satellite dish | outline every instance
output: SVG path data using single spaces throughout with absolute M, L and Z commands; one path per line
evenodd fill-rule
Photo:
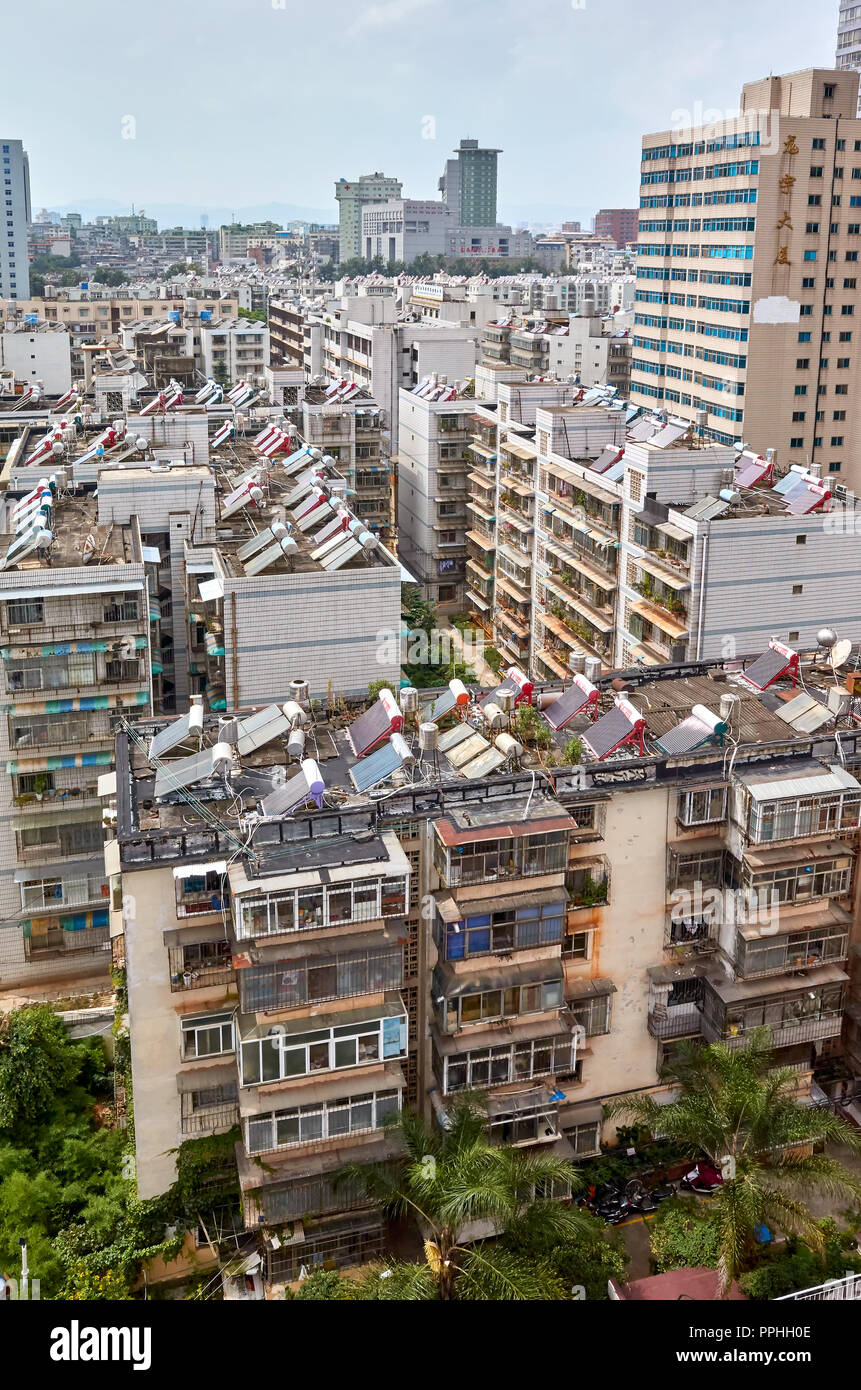
M 830 659 L 832 666 L 835 670 L 843 665 L 849 658 L 852 648 L 852 641 L 849 639 L 842 639 L 833 646 L 830 651 Z

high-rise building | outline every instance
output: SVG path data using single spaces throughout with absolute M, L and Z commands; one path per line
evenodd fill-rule
M 703 438 L 729 444 L 743 441 L 761 453 L 772 447 L 784 463 L 817 467 L 856 488 L 861 484 L 861 443 L 853 405 L 859 392 L 858 259 L 861 252 L 861 120 L 857 119 L 858 77 L 856 72 L 813 69 L 786 76 L 775 76 L 744 86 L 739 116 L 714 125 L 650 134 L 643 140 L 632 393 L 634 403 L 666 406 L 673 414 L 697 423 Z
M 845 70 L 861 71 L 861 6 L 854 0 L 841 0 L 839 12 L 837 46 L 835 65 L 838 69 Z M 859 95 L 859 115 L 861 115 L 861 95 Z
M 496 149 L 480 148 L 477 140 L 462 139 L 453 159 L 448 160 L 438 186 L 449 211 L 459 227 L 493 228 L 497 220 L 497 155 L 503 151 Z
M 638 210 L 627 208 L 615 208 L 613 209 L 601 209 L 595 214 L 594 225 L 594 234 L 599 237 L 605 237 L 614 241 L 618 248 L 637 242 Z
M 401 198 L 402 185 L 399 180 L 385 176 L 381 171 L 362 176 L 356 181 L 339 180 L 335 186 L 335 196 L 339 206 L 339 253 L 341 261 L 362 256 L 362 210 L 367 204 Z
M 0 299 L 25 299 L 29 297 L 28 243 L 28 224 L 31 220 L 29 161 L 21 141 L 13 139 L 0 139 L 0 166 L 2 170 L 5 217 L 5 230 L 0 239 Z

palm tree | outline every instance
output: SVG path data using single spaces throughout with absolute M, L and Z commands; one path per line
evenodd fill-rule
M 834 1158 L 810 1150 L 823 1141 L 861 1149 L 861 1136 L 830 1110 L 804 1106 L 794 1098 L 796 1075 L 792 1069 L 775 1067 L 769 1029 L 755 1029 L 747 1046 L 735 1050 L 723 1043 L 684 1046 L 662 1075 L 679 1085 L 677 1100 L 663 1106 L 651 1095 L 624 1095 L 605 1105 L 605 1116 L 628 1115 L 636 1122 L 689 1150 L 692 1158 L 705 1150 L 723 1171 L 724 1181 L 712 1199 L 719 1235 L 718 1296 L 724 1298 L 754 1246 L 756 1228 L 769 1220 L 786 1232 L 800 1234 L 814 1248 L 823 1249 L 823 1234 L 800 1197 L 813 1189 L 829 1196 L 859 1196 L 861 1181 Z
M 443 1128 L 432 1128 L 412 1113 L 403 1112 L 398 1121 L 408 1156 L 398 1168 L 351 1164 L 338 1177 L 359 1185 L 391 1218 L 415 1218 L 424 1236 L 424 1263 L 399 1262 L 374 1272 L 363 1283 L 363 1297 L 410 1299 L 534 1300 L 566 1298 L 565 1288 L 546 1262 L 517 1255 L 497 1243 L 467 1244 L 469 1224 L 489 1220 L 496 1234 L 505 1234 L 523 1245 L 531 1238 L 553 1236 L 560 1242 L 592 1233 L 594 1222 L 585 1213 L 538 1194 L 551 1191 L 555 1183 L 573 1191 L 580 1183 L 573 1164 L 556 1156 L 491 1145 L 486 1136 L 486 1109 L 480 1096 L 465 1092 L 450 1105 Z

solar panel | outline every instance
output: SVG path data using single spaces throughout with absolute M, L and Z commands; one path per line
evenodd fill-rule
M 371 708 L 361 714 L 347 730 L 347 734 L 354 753 L 358 756 L 365 754 L 377 743 L 391 732 L 391 718 L 384 704 L 378 699 Z
M 252 576 L 263 571 L 281 557 L 283 553 L 280 542 L 276 541 L 275 543 L 256 555 L 244 566 L 245 574 Z
M 307 447 L 303 447 L 295 451 L 284 460 L 282 465 L 287 476 L 297 472 L 308 455 Z
M 433 702 L 422 708 L 422 720 L 426 722 L 436 722 L 444 715 L 450 712 L 456 707 L 457 701 L 455 695 L 447 688 Z
M 822 504 L 825 499 L 825 494 L 820 490 L 805 485 L 805 487 L 790 494 L 787 506 L 787 513 L 794 515 L 805 515 Z
M 712 736 L 714 730 L 693 715 L 654 741 L 666 754 L 683 754 L 699 748 Z
M 157 798 L 206 779 L 212 775 L 214 766 L 214 748 L 210 747 L 185 759 L 175 761 L 157 769 L 153 795 Z
M 462 776 L 467 779 L 473 779 L 489 775 L 505 762 L 506 756 L 494 747 L 489 747 L 486 751 L 481 753 L 465 766 L 460 769 Z
M 734 475 L 734 487 L 752 487 L 762 479 L 768 471 L 770 465 L 764 460 L 748 460 Z
M 834 718 L 833 713 L 821 702 L 805 692 L 801 692 L 775 711 L 781 719 L 799 732 L 813 732 Z
M 310 468 L 296 480 L 296 485 L 293 490 L 287 497 L 283 499 L 283 504 L 287 507 L 291 507 L 296 504 L 309 492 L 312 485 L 312 481 L 317 473 L 317 468 Z
M 403 760 L 401 756 L 389 742 L 367 757 L 360 760 L 353 768 L 349 769 L 349 775 L 358 792 L 365 792 L 386 778 L 390 776 L 402 766 Z
M 552 729 L 559 731 L 582 710 L 589 704 L 589 698 L 578 686 L 572 685 L 569 689 L 563 692 L 561 696 L 542 712 L 544 718 Z
M 288 814 L 299 807 L 303 806 L 311 797 L 310 789 L 304 773 L 300 772 L 262 800 L 261 804 L 264 815 L 270 817 Z
M 323 501 L 295 521 L 298 529 L 305 533 L 326 519 L 332 519 L 332 509 L 327 501 Z
M 793 472 L 788 472 L 774 484 L 772 490 L 780 495 L 784 495 L 797 489 L 799 485 L 804 483 L 805 480 L 798 474 Z
M 276 539 L 272 532 L 271 527 L 267 527 L 237 548 L 236 557 L 242 562 L 250 558 L 260 550 Z
M 603 759 L 627 737 L 632 733 L 633 727 L 630 721 L 620 708 L 614 707 L 585 732 L 580 735 L 582 741 L 598 760 Z
M 290 722 L 284 715 L 278 705 L 273 704 L 254 714 L 239 721 L 237 729 L 237 750 L 240 756 L 244 756 L 269 742 L 290 728 Z
M 184 740 L 190 733 L 190 713 L 188 713 L 173 721 L 168 727 L 160 731 L 153 739 L 151 743 L 148 756 L 150 760 L 161 757 Z
M 469 736 L 454 747 L 444 750 L 450 764 L 457 769 L 463 768 L 474 759 L 490 750 L 491 746 L 483 736 L 469 729 Z
M 741 673 L 744 680 L 759 690 L 764 690 L 784 671 L 790 666 L 790 660 L 782 653 L 769 648 L 747 668 Z
M 318 545 L 334 536 L 338 531 L 344 529 L 344 519 L 341 515 L 336 515 L 330 519 L 326 523 L 311 539 L 314 545 Z M 316 558 L 316 554 L 312 550 L 312 558 Z
M 352 537 L 347 545 L 322 561 L 323 568 L 330 572 L 340 568 L 351 559 L 355 558 L 362 551 L 362 547 L 356 539 Z
M 438 744 L 439 751 L 446 753 L 471 737 L 475 731 L 467 724 L 459 724 L 439 735 Z

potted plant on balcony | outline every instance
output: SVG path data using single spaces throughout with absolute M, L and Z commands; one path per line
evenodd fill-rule
M 46 791 L 49 789 L 48 778 L 43 774 L 39 774 L 34 778 L 33 789 L 33 794 L 38 802 L 42 801 Z

